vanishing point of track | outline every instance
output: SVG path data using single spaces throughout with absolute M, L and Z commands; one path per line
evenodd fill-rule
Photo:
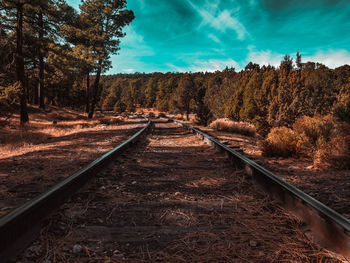
M 334 258 L 328 257 L 323 250 L 305 238 L 303 231 L 310 229 L 317 240 L 325 246 L 349 258 L 349 221 L 292 186 L 285 183 L 258 165 L 207 135 L 196 129 L 183 125 L 188 131 L 173 123 L 157 121 L 151 135 L 132 149 L 125 149 L 150 127 L 150 123 L 129 140 L 33 200 L 0 218 L 0 257 L 4 260 L 15 256 L 19 250 L 29 244 L 40 231 L 40 236 L 19 260 L 23 262 L 95 262 L 265 262 L 287 261 L 314 262 L 325 260 L 339 262 Z M 309 225 L 308 227 L 288 214 L 281 207 L 252 185 L 253 180 Z M 227 161 L 226 156 L 218 153 L 210 145 L 228 154 L 231 164 Z M 42 228 L 43 219 L 52 211 L 50 215 Z M 192 133 L 204 139 L 204 143 L 196 138 Z M 91 182 L 82 187 L 90 178 Z

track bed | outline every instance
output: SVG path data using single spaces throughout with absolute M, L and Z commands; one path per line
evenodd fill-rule
M 171 123 L 157 123 L 152 133 L 135 148 L 128 151 L 102 172 L 47 220 L 47 225 L 41 232 L 41 237 L 17 260 L 23 262 L 341 262 L 337 258 L 308 240 L 303 232 L 303 225 L 252 185 L 252 180 L 241 171 L 234 171 L 224 156 L 217 153 L 192 134 Z

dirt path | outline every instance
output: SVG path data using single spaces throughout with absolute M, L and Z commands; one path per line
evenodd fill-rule
M 308 241 L 301 230 L 303 225 L 253 187 L 250 179 L 241 171 L 234 171 L 229 165 L 224 156 L 220 155 L 193 135 L 171 123 L 158 123 L 147 140 L 138 144 L 139 147 L 130 150 L 119 158 L 105 171 L 97 175 L 95 180 L 75 196 L 48 220 L 47 225 L 41 232 L 41 237 L 18 260 L 23 263 L 28 262 L 340 262 L 335 255 L 331 254 Z

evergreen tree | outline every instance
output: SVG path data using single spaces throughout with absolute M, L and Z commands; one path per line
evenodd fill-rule
M 126 0 L 84 0 L 80 6 L 82 23 L 87 27 L 84 31 L 87 35 L 86 39 L 90 40 L 89 44 L 97 61 L 95 70 L 96 74 L 94 82 L 92 86 L 92 100 L 88 117 L 92 119 L 97 101 L 98 90 L 101 74 L 110 67 L 110 55 L 116 54 L 119 49 L 120 38 L 125 36 L 122 30 L 124 26 L 128 25 L 134 18 L 134 15 L 132 11 L 126 9 Z

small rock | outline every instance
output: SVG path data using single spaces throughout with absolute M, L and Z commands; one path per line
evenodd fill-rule
M 131 183 L 133 185 L 137 183 L 138 182 L 134 181 Z
M 81 246 L 77 244 L 75 246 L 74 244 L 73 251 L 72 249 L 73 253 L 75 253 L 76 254 L 81 252 L 82 250 L 82 246 Z
M 253 240 L 252 239 L 249 243 L 250 246 L 252 247 L 256 247 L 257 246 L 257 242 Z
M 211 162 L 213 161 L 213 159 L 209 159 L 206 161 Z
M 101 190 L 106 190 L 106 187 L 105 186 L 101 186 L 100 189 Z
M 181 194 L 180 192 L 175 192 L 175 194 L 173 195 L 177 196 Z

